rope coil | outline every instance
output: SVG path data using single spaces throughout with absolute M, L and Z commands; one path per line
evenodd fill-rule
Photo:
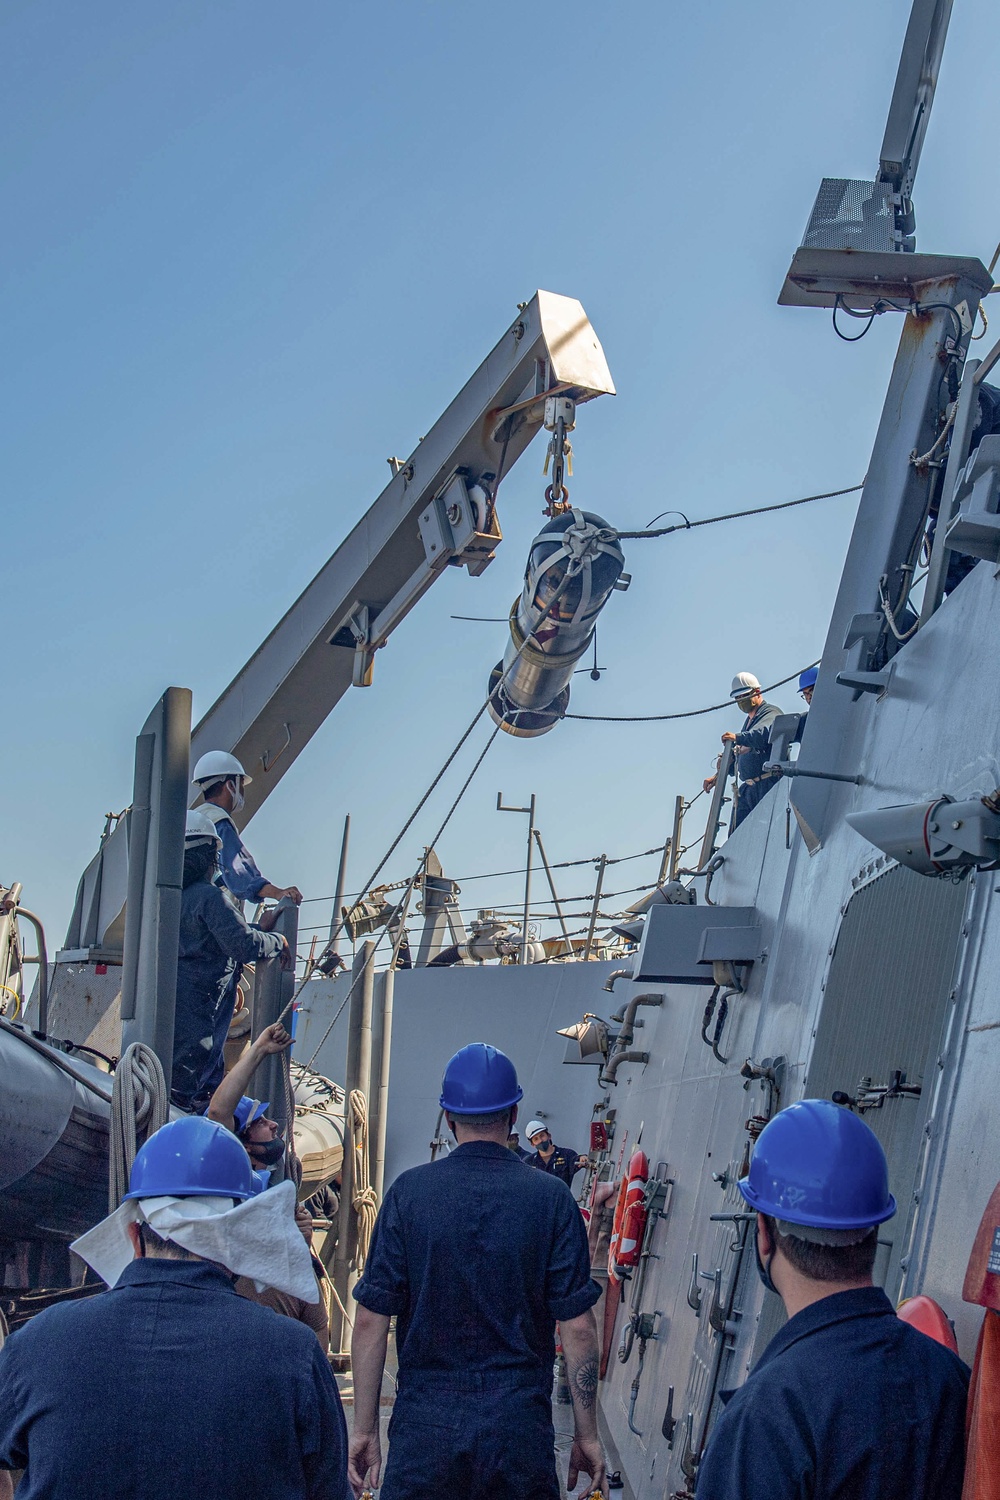
M 349 1138 L 353 1152 L 352 1171 L 352 1204 L 358 1219 L 355 1269 L 359 1274 L 363 1271 L 369 1250 L 378 1210 L 378 1197 L 370 1181 L 368 1124 L 368 1102 L 363 1090 L 352 1090 L 349 1097 L 346 1134 Z
M 168 1094 L 163 1070 L 156 1052 L 143 1043 L 133 1043 L 126 1050 L 116 1067 L 113 1083 L 109 1124 L 109 1212 L 115 1212 L 128 1188 L 130 1171 L 139 1145 L 166 1123 L 168 1111 Z

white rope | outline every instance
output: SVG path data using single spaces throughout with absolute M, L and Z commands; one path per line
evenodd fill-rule
M 353 1090 L 350 1094 L 345 1133 L 352 1144 L 353 1153 L 352 1170 L 352 1204 L 358 1218 L 355 1268 L 359 1274 L 363 1271 L 370 1245 L 378 1210 L 378 1197 L 370 1182 L 368 1129 L 368 1103 L 363 1090 Z
M 114 1076 L 109 1124 L 109 1211 L 116 1211 L 128 1187 L 129 1176 L 141 1137 L 143 1141 L 166 1122 L 168 1111 L 167 1085 L 159 1059 L 152 1049 L 140 1042 L 128 1046 L 117 1066 Z

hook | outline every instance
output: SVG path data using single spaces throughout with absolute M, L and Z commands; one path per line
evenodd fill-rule
M 696 1251 L 692 1256 L 692 1268 L 686 1300 L 690 1308 L 695 1312 L 696 1316 L 700 1316 L 703 1291 L 699 1286 L 698 1255 Z
M 269 752 L 265 750 L 262 754 L 261 761 L 264 772 L 267 773 L 271 770 L 280 757 L 291 744 L 291 736 L 289 724 L 287 722 L 282 725 L 285 732 L 286 738 L 284 743 L 275 754 L 273 757 L 269 757 Z
M 685 1421 L 685 1444 L 681 1459 L 681 1469 L 686 1479 L 691 1483 L 695 1480 L 699 1463 L 699 1457 L 694 1448 L 694 1412 L 688 1411 Z
M 661 1433 L 667 1443 L 668 1448 L 672 1449 L 677 1420 L 673 1415 L 674 1387 L 670 1386 L 668 1390 L 667 1403 L 661 1426 Z

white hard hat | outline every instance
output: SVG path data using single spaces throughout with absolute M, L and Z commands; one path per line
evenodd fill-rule
M 536 1119 L 529 1121 L 525 1133 L 529 1141 L 536 1135 L 544 1132 L 548 1132 L 548 1126 L 542 1121 Z
M 739 672 L 733 679 L 730 695 L 733 699 L 750 695 L 755 692 L 761 690 L 761 685 L 758 679 L 754 674 L 747 672 Z
M 185 840 L 186 844 L 193 844 L 212 841 L 216 846 L 222 845 L 211 817 L 201 807 L 188 811 L 186 819 Z
M 233 777 L 242 777 L 247 785 L 253 780 L 245 771 L 239 760 L 228 752 L 217 750 L 208 752 L 200 757 L 194 768 L 192 779 L 194 784 L 213 783 Z

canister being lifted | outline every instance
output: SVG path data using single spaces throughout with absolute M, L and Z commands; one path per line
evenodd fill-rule
M 596 619 L 614 589 L 625 590 L 631 579 L 623 572 L 624 558 L 616 532 L 601 516 L 574 508 L 552 518 L 536 537 L 530 550 L 523 591 L 510 613 L 510 640 L 504 658 L 491 673 L 489 710 L 494 722 L 513 736 L 534 737 L 548 732 L 567 710 L 572 672 L 592 641 Z

